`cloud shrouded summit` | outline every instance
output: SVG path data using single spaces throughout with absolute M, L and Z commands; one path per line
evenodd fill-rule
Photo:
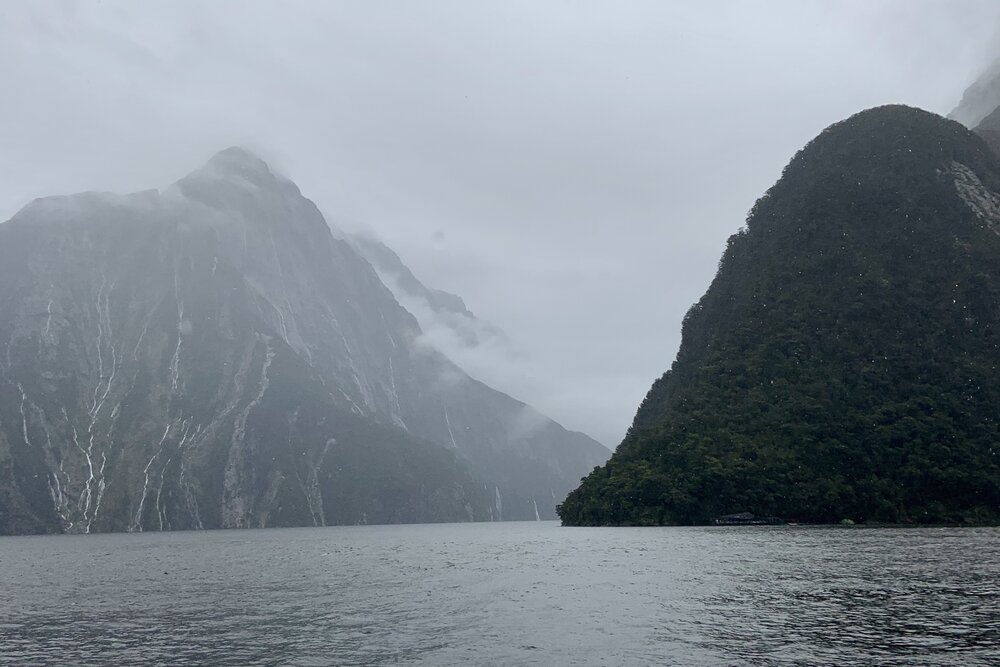
M 376 523 L 553 518 L 555 506 L 582 475 L 611 453 L 588 436 L 567 430 L 524 403 L 475 380 L 422 340 L 417 320 L 398 303 L 371 266 L 347 242 L 334 236 L 317 207 L 293 184 L 247 150 L 227 149 L 162 191 L 147 190 L 131 195 L 88 193 L 37 199 L 0 226 L 0 339 L 7 341 L 0 362 L 0 413 L 21 417 L 0 421 L 0 533 L 125 531 Z

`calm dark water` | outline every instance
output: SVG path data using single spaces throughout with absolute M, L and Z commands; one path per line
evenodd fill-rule
M 504 523 L 148 534 L 0 538 L 0 664 L 83 665 L 95 664 L 332 665 L 376 664 L 485 665 L 833 665 L 1000 665 L 1000 529 L 895 529 L 772 527 L 730 528 L 600 529 L 561 528 L 555 523 Z

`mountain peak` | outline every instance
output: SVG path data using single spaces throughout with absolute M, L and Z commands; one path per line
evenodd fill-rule
M 264 174 L 272 174 L 270 167 L 264 160 L 246 148 L 239 146 L 231 146 L 220 151 L 210 158 L 206 166 L 210 166 L 220 169 L 254 172 Z
M 984 143 L 959 123 L 916 108 L 899 105 L 889 105 L 862 111 L 825 129 L 796 154 L 782 172 L 782 176 L 754 206 L 747 224 L 751 231 L 756 227 L 799 232 L 814 228 L 819 218 L 811 213 L 803 219 L 797 208 L 804 197 L 836 197 L 844 207 L 856 208 L 867 202 L 884 199 L 896 188 L 909 187 L 913 183 L 900 183 L 899 174 L 907 174 L 913 179 L 940 185 L 939 196 L 926 201 L 921 205 L 947 208 L 952 202 L 947 195 L 955 192 L 951 181 L 938 179 L 938 175 L 949 172 L 957 162 L 980 176 L 991 191 L 1000 188 L 994 172 L 995 157 Z M 874 217 L 870 229 L 882 228 L 900 220 L 890 217 Z M 931 220 L 913 202 L 906 200 L 914 215 Z M 837 229 L 852 222 L 848 216 L 836 219 Z
M 0 533 L 130 531 L 231 527 L 550 518 L 560 496 L 610 453 L 598 443 L 541 417 L 524 404 L 477 381 L 422 341 L 418 324 L 347 242 L 334 240 L 318 208 L 252 152 L 234 147 L 220 152 L 161 195 L 156 191 L 125 197 L 95 193 L 44 201 L 25 213 L 25 224 L 0 224 L 0 340 L 6 341 L 0 372 Z
M 872 160 L 898 160 L 902 157 L 920 159 L 950 156 L 956 149 L 954 142 L 965 148 L 970 148 L 968 129 L 925 110 L 904 105 L 895 104 L 875 107 L 857 113 L 828 127 L 813 140 L 794 158 L 794 162 L 805 156 L 830 162 L 833 168 L 841 169 L 844 158 L 859 159 L 862 168 Z
M 215 205 L 232 205 L 236 198 L 258 195 L 264 192 L 275 193 L 279 196 L 288 195 L 297 196 L 301 194 L 297 186 L 284 176 L 274 172 L 265 161 L 244 147 L 232 146 L 217 152 L 202 166 L 176 182 L 170 189 L 180 193 L 188 198 Z

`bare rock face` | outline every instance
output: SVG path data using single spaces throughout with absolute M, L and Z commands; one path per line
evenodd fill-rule
M 577 480 L 610 453 L 585 435 L 571 433 L 517 401 L 473 380 L 439 354 L 415 344 L 421 329 L 380 280 L 371 266 L 344 241 L 334 238 L 318 209 L 290 182 L 247 151 L 231 147 L 167 189 L 124 196 L 94 193 L 35 200 L 0 228 L 0 529 L 1 533 L 123 531 L 290 525 L 515 519 L 554 516 L 553 508 Z

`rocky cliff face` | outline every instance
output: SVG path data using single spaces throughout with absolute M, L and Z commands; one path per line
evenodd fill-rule
M 335 239 L 315 206 L 258 158 L 240 149 L 228 149 L 166 190 L 123 196 L 91 193 L 37 200 L 0 227 L 0 506 L 1 532 L 132 530 L 382 522 L 511 519 L 553 516 L 552 508 L 578 477 L 602 461 L 603 447 L 583 435 L 570 433 L 522 404 L 469 378 L 440 354 L 416 344 L 420 329 L 370 267 L 345 241 Z

